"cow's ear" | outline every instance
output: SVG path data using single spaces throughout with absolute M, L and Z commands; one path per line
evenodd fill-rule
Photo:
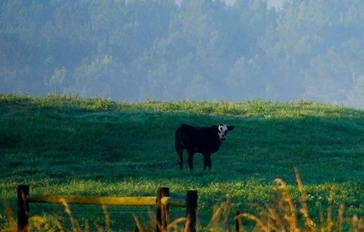
M 228 126 L 228 130 L 230 131 L 234 129 L 236 127 L 232 126 Z

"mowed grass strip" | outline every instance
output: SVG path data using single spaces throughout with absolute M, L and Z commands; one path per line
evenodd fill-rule
M 170 187 L 171 195 L 184 196 L 187 190 L 198 190 L 200 227 L 204 228 L 208 223 L 215 208 L 230 198 L 232 209 L 251 213 L 256 210 L 249 203 L 267 201 L 276 196 L 274 180 L 281 177 L 298 196 L 294 167 L 298 169 L 308 196 L 307 203 L 318 219 L 320 209 L 328 207 L 328 200 L 332 186 L 336 186 L 334 203 L 345 203 L 347 215 L 364 216 L 363 166 L 364 162 L 364 111 L 350 108 L 302 101 L 286 103 L 264 102 L 259 99 L 246 102 L 196 102 L 192 101 L 174 102 L 149 101 L 134 103 L 108 101 L 102 98 L 82 99 L 75 96 L 48 95 L 44 97 L 20 96 L 9 94 L 0 94 L 0 152 L 2 156 L 0 182 L 0 198 L 9 200 L 14 209 L 16 200 L 16 186 L 20 184 L 30 185 L 31 193 L 48 194 L 100 196 L 155 196 L 157 187 L 165 186 Z M 212 170 L 203 171 L 203 158 L 196 154 L 194 160 L 195 170 L 191 173 L 185 164 L 185 170 L 179 170 L 177 156 L 174 147 L 174 131 L 182 123 L 204 126 L 209 126 L 222 122 L 236 126 L 235 130 L 229 133 L 226 141 L 212 158 Z M 104 216 L 95 213 L 103 210 L 98 207 L 85 208 L 77 206 L 80 212 L 85 212 L 79 217 L 103 221 Z M 117 228 L 133 222 L 132 215 L 126 213 L 125 217 L 112 220 L 112 224 Z M 0 206 L 0 228 L 4 228 L 8 223 L 3 206 Z M 53 206 L 31 207 L 31 213 L 50 215 L 42 208 Z M 122 208 L 117 212 L 148 211 L 144 208 Z M 183 216 L 183 210 L 177 209 L 175 217 Z

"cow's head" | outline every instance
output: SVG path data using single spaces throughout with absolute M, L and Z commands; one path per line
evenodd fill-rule
M 225 141 L 226 139 L 227 132 L 233 130 L 234 128 L 234 126 L 227 126 L 227 124 L 222 124 L 218 125 L 218 133 L 220 141 Z

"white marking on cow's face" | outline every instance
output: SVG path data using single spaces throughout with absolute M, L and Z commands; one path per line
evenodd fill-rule
M 225 124 L 220 124 L 218 127 L 218 133 L 220 141 L 224 141 L 226 140 L 226 136 L 228 131 L 229 130 L 227 125 Z

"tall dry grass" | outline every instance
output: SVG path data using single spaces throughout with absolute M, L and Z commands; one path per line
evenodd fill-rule
M 311 217 L 307 203 L 308 197 L 306 193 L 297 168 L 295 168 L 296 179 L 300 195 L 296 201 L 293 198 L 285 182 L 281 179 L 276 179 L 278 199 L 275 199 L 268 203 L 264 203 L 263 205 L 255 203 L 253 204 L 259 213 L 255 215 L 248 213 L 239 214 L 236 218 L 239 222 L 240 226 L 240 231 L 246 231 L 241 220 L 243 218 L 255 221 L 256 224 L 252 231 L 262 231 L 266 232 L 271 231 L 287 232 L 308 231 L 360 231 L 364 231 L 364 219 L 360 218 L 356 215 L 350 218 L 344 216 L 345 207 L 343 203 L 339 205 L 336 217 L 333 214 L 333 201 L 335 188 L 332 187 L 330 194 L 326 216 L 324 211 L 320 209 L 320 216 L 318 220 Z

